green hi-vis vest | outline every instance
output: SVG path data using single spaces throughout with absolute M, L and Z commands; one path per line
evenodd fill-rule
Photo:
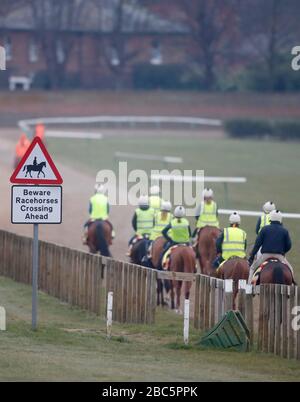
M 201 208 L 200 215 L 197 222 L 197 228 L 201 228 L 207 226 L 219 227 L 219 222 L 217 216 L 217 204 L 213 201 L 209 204 L 208 204 L 204 202 L 201 203 Z
M 171 221 L 171 228 L 168 234 L 171 239 L 175 242 L 178 243 L 186 243 L 190 241 L 189 223 L 187 219 L 183 218 L 179 219 L 174 217 Z
M 150 196 L 149 199 L 149 203 L 150 207 L 154 209 L 155 211 L 159 211 L 161 207 L 161 203 L 162 201 L 160 197 L 158 196 Z
M 102 219 L 104 220 L 108 218 L 108 197 L 103 194 L 95 194 L 95 195 L 91 197 L 90 201 L 92 209 L 92 211 L 90 215 L 91 220 Z
M 154 227 L 151 233 L 150 240 L 155 240 L 162 235 L 162 230 L 170 223 L 172 218 L 172 215 L 169 211 L 167 214 L 165 219 L 162 219 L 162 212 L 159 212 L 155 214 Z
M 153 209 L 154 208 L 148 208 L 147 210 L 143 210 L 139 208 L 137 208 L 135 212 L 136 212 L 137 220 L 137 229 L 136 234 L 142 236 L 151 234 L 153 228 L 154 218 L 155 213 Z
M 269 225 L 271 223 L 270 218 L 270 214 L 262 214 L 261 217 L 261 221 L 259 231 L 260 232 L 263 227 Z
M 246 254 L 245 250 L 246 232 L 241 229 L 237 227 L 229 227 L 224 229 L 224 237 L 222 245 L 222 257 L 225 261 L 232 257 L 238 257 L 245 258 Z

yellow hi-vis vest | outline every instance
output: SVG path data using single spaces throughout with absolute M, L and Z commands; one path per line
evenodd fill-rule
M 154 195 L 149 197 L 149 203 L 150 207 L 154 209 L 156 213 L 157 212 L 160 210 L 162 201 L 160 197 L 158 196 L 154 196 Z
M 136 212 L 137 220 L 137 229 L 136 234 L 142 236 L 146 235 L 150 235 L 152 231 L 154 223 L 154 217 L 155 213 L 153 209 L 154 208 L 148 208 L 147 210 L 143 210 L 139 208 L 137 208 L 135 212 Z
M 259 231 L 260 232 L 263 227 L 269 225 L 271 223 L 270 219 L 270 215 L 268 214 L 262 214 L 261 217 L 261 221 Z
M 217 204 L 213 200 L 210 204 L 203 202 L 201 204 L 201 208 L 200 215 L 197 222 L 197 228 L 201 228 L 206 226 L 210 226 L 219 227 L 219 222 L 217 216 Z
M 179 218 L 173 218 L 171 221 L 171 228 L 168 234 L 169 236 L 174 242 L 179 243 L 186 243 L 190 241 L 189 223 L 187 219 L 183 218 L 177 219 Z
M 108 217 L 108 197 L 103 194 L 94 194 L 90 199 L 90 201 L 92 209 L 90 216 L 91 220 L 101 219 L 106 220 Z
M 160 236 L 162 235 L 162 230 L 170 223 L 172 218 L 172 215 L 169 211 L 167 214 L 165 219 L 162 219 L 162 212 L 158 212 L 155 216 L 154 225 L 153 229 L 151 233 L 150 240 L 155 240 Z
M 222 257 L 225 261 L 234 256 L 244 258 L 246 257 L 245 246 L 246 236 L 246 232 L 241 229 L 237 227 L 229 227 L 224 229 L 224 237 L 222 245 Z

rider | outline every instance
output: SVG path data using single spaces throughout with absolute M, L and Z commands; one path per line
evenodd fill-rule
M 191 230 L 189 222 L 185 217 L 185 208 L 182 206 L 176 206 L 174 213 L 174 217 L 171 221 L 162 231 L 162 235 L 166 238 L 167 242 L 164 247 L 163 251 L 162 256 L 168 251 L 168 249 L 175 245 L 182 244 L 190 245 Z
M 218 208 L 216 203 L 214 200 L 214 195 L 213 190 L 209 188 L 205 188 L 202 193 L 203 200 L 196 210 L 195 214 L 196 224 L 196 228 L 192 236 L 195 237 L 197 233 L 202 228 L 206 226 L 213 226 L 219 228 L 218 213 Z
M 109 210 L 110 208 L 108 198 L 105 194 L 105 188 L 103 185 L 96 183 L 94 187 L 95 194 L 90 198 L 89 205 L 89 209 L 90 219 L 85 223 L 84 227 L 84 231 L 83 244 L 86 244 L 87 240 L 87 236 L 89 224 L 96 220 L 108 220 L 109 214 Z
M 285 254 L 292 248 L 292 244 L 288 230 L 282 226 L 282 213 L 278 210 L 274 210 L 270 212 L 270 224 L 262 228 L 258 235 L 249 259 L 250 269 L 248 281 L 249 285 L 257 268 L 260 267 L 263 262 L 272 257 L 277 259 L 289 267 L 294 278 L 293 268 L 287 260 Z M 253 263 L 255 255 L 261 247 L 261 254 Z
M 154 209 L 156 211 L 154 212 L 159 212 L 163 201 L 161 197 L 160 196 L 160 190 L 159 186 L 155 185 L 154 184 L 151 188 L 150 186 L 150 195 L 149 199 L 150 207 Z
M 129 244 L 129 249 L 127 255 L 130 256 L 133 243 L 135 239 L 143 237 L 147 239 L 150 237 L 152 230 L 154 226 L 154 219 L 155 213 L 154 209 L 150 207 L 149 202 L 149 197 L 145 195 L 141 195 L 139 199 L 138 204 L 138 208 L 136 209 L 132 219 L 132 226 L 136 234 L 130 239 Z
M 160 212 L 156 213 L 154 219 L 154 226 L 151 233 L 150 240 L 153 241 L 157 239 L 158 237 L 162 236 L 162 231 L 171 221 L 173 217 L 171 212 L 172 206 L 172 204 L 168 201 L 163 201 L 161 205 Z
M 213 267 L 216 268 L 223 262 L 233 257 L 237 257 L 244 258 L 246 257 L 247 237 L 246 232 L 240 228 L 241 219 L 239 214 L 236 212 L 234 212 L 230 215 L 229 220 L 230 226 L 224 229 L 216 241 L 217 257 L 213 263 Z
M 270 224 L 270 216 L 269 218 L 270 212 L 271 212 L 276 209 L 275 203 L 271 201 L 267 201 L 263 206 L 263 212 L 264 212 L 258 220 L 256 226 L 256 234 L 258 235 L 262 228 L 265 226 Z
M 33 162 L 33 166 L 36 166 L 37 164 L 37 158 L 35 155 Z

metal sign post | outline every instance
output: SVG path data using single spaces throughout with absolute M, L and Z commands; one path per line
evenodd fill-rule
M 36 224 L 33 224 L 33 246 L 32 253 L 33 251 L 32 260 L 32 329 L 35 330 L 37 329 L 37 311 L 38 289 L 38 282 L 39 260 L 39 254 L 38 231 L 38 224 L 34 223 Z
M 37 312 L 38 302 L 39 251 L 39 245 L 38 232 L 40 223 L 47 224 L 60 224 L 62 221 L 62 187 L 54 184 L 61 184 L 63 181 L 52 159 L 48 153 L 43 143 L 39 137 L 35 137 L 10 179 L 11 183 L 16 183 L 20 185 L 11 186 L 11 222 L 14 224 L 33 224 L 32 264 L 32 329 L 36 331 L 38 322 Z

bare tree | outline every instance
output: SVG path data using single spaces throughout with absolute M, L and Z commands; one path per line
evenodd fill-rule
M 94 0 L 94 4 L 97 6 L 99 15 L 99 32 L 101 41 L 102 55 L 107 66 L 114 76 L 114 78 L 116 88 L 121 88 L 124 83 L 124 79 L 128 64 L 134 60 L 142 49 L 130 49 L 129 42 L 130 35 L 137 27 L 139 23 L 134 16 L 134 11 L 137 11 L 141 5 L 142 1 L 132 0 Z
M 184 20 L 190 31 L 194 46 L 196 50 L 193 57 L 195 62 L 203 68 L 204 72 L 204 81 L 205 87 L 209 90 L 214 88 L 216 83 L 216 66 L 222 55 L 223 50 L 227 48 L 229 42 L 233 47 L 233 39 L 236 34 L 237 24 L 236 0 L 182 0 L 177 2 L 178 6 L 184 11 Z
M 269 83 L 270 89 L 274 89 L 277 73 L 279 68 L 282 55 L 289 55 L 292 48 L 296 43 L 297 33 L 299 36 L 299 24 L 298 17 L 300 13 L 300 4 L 298 0 L 263 0 L 252 0 L 250 6 L 249 2 L 242 2 L 241 7 L 241 30 L 243 33 L 243 42 L 249 46 L 253 61 L 253 57 L 264 64 L 269 77 Z
M 59 87 L 65 78 L 66 69 L 75 39 L 72 31 L 77 28 L 84 9 L 85 0 L 27 0 L 31 8 L 36 36 L 40 40 L 45 59 L 50 81 L 50 85 L 53 89 Z

